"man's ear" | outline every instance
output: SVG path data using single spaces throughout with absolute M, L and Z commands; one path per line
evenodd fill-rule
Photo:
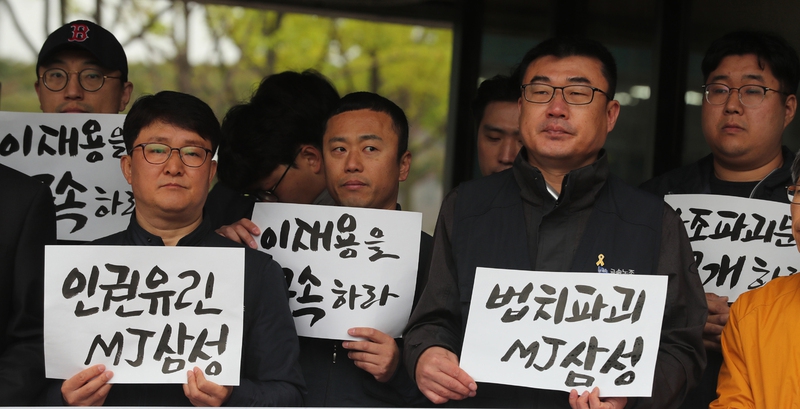
M 406 151 L 400 159 L 399 168 L 399 181 L 401 182 L 406 180 L 408 176 L 410 169 L 412 159 L 412 155 L 410 151 Z
M 34 84 L 35 91 L 40 102 L 40 110 L 44 111 L 43 110 L 41 103 L 42 98 L 41 97 L 41 85 L 39 80 L 37 80 Z
M 123 84 L 123 88 L 120 103 L 119 112 L 124 111 L 131 97 L 133 89 L 133 85 L 130 81 Z
M 607 133 L 610 133 L 614 128 L 620 112 L 620 106 L 619 102 L 615 100 L 612 100 L 608 102 L 606 109 L 607 121 Z
M 132 159 L 130 155 L 123 155 L 120 160 L 120 166 L 124 177 L 130 186 L 132 182 L 131 176 L 132 172 L 131 165 L 132 167 Z
M 797 105 L 797 99 L 796 95 L 792 94 L 792 95 L 787 96 L 785 103 L 785 110 L 784 129 L 791 123 L 796 113 Z
M 304 165 L 311 169 L 314 174 L 320 174 L 323 169 L 323 160 L 322 153 L 319 148 L 309 144 L 300 145 L 302 146 L 298 155 L 298 161 L 302 161 Z

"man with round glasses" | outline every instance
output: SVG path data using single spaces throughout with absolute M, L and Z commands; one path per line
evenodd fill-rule
M 131 97 L 133 86 L 128 80 L 128 69 L 126 55 L 122 46 L 112 33 L 91 21 L 77 20 L 64 25 L 50 34 L 40 50 L 36 67 L 37 79 L 34 85 L 40 102 L 40 107 L 44 113 L 118 113 L 124 110 Z
M 121 170 L 134 195 L 136 208 L 127 229 L 92 242 L 97 245 L 178 246 L 211 247 L 243 247 L 216 234 L 202 212 L 210 185 L 216 171 L 216 162 L 211 159 L 220 139 L 219 123 L 210 107 L 196 97 L 178 92 L 162 91 L 155 95 L 143 96 L 136 101 L 125 119 L 123 133 L 127 154 L 120 159 Z M 111 384 L 114 374 L 102 364 L 90 366 L 67 380 L 54 382 L 49 387 L 46 400 L 49 404 L 77 406 L 222 406 L 299 406 L 302 402 L 301 390 L 305 387 L 298 359 L 299 349 L 296 332 L 288 304 L 288 291 L 281 267 L 268 254 L 244 248 L 244 311 L 240 382 L 238 386 L 222 386 L 206 378 L 198 367 L 188 368 L 186 384 Z
M 655 178 L 643 184 L 642 188 L 657 194 L 715 194 L 769 200 L 788 203 L 785 187 L 794 183 L 790 169 L 795 154 L 781 143 L 784 130 L 794 118 L 797 107 L 796 94 L 800 80 L 800 60 L 795 50 L 782 37 L 762 32 L 740 31 L 727 34 L 713 42 L 707 51 L 701 66 L 705 80 L 701 122 L 704 136 L 711 150 L 711 154 L 695 162 Z M 682 408 L 707 408 L 710 402 L 716 398 L 717 379 L 722 362 L 720 335 L 729 317 L 728 298 L 712 293 L 706 293 L 709 315 L 704 331 L 704 344 L 708 354 L 708 365 L 699 386 L 687 396 Z
M 427 285 L 404 331 L 404 360 L 422 393 L 437 405 L 454 400 L 457 405 L 471 407 L 604 408 L 673 408 L 681 402 L 688 387 L 695 383 L 705 362 L 701 336 L 706 306 L 688 238 L 679 216 L 659 198 L 629 186 L 609 173 L 608 159 L 603 146 L 618 117 L 621 105 L 613 99 L 616 85 L 616 65 L 610 52 L 602 44 L 586 39 L 556 38 L 544 41 L 529 51 L 521 61 L 520 132 L 524 145 L 510 169 L 465 183 L 448 194 L 442 205 L 436 229 Z M 598 389 L 581 394 L 494 384 L 479 384 L 458 365 L 477 267 L 563 272 L 578 271 L 598 271 L 597 260 L 603 254 L 605 265 L 639 274 L 668 275 L 667 294 L 651 398 L 599 397 Z

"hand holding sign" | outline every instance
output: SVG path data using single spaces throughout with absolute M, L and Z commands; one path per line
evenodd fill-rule
M 350 350 L 348 357 L 353 360 L 356 366 L 372 374 L 378 382 L 387 382 L 392 378 L 396 371 L 399 364 L 400 353 L 396 341 L 390 336 L 376 329 L 360 327 L 348 329 L 348 335 L 358 338 L 365 338 L 365 341 L 359 341 L 343 342 L 343 348 Z
M 258 245 L 254 237 L 260 235 L 261 231 L 255 223 L 246 218 L 243 218 L 238 221 L 230 225 L 223 226 L 215 230 L 216 233 L 233 241 L 239 243 L 244 244 L 254 249 L 258 249 Z
M 627 402 L 627 398 L 623 397 L 609 397 L 601 399 L 599 396 L 599 388 L 595 387 L 591 392 L 585 391 L 579 395 L 577 391 L 573 389 L 570 393 L 569 398 L 570 407 L 573 409 L 619 409 L 624 408 Z
M 233 389 L 232 386 L 222 386 L 206 379 L 201 369 L 197 367 L 192 368 L 194 369 L 187 372 L 187 383 L 183 385 L 184 394 L 194 406 L 214 407 L 218 407 L 225 403 L 229 399 Z
M 720 339 L 723 328 L 728 320 L 730 309 L 727 296 L 719 296 L 713 293 L 706 293 L 706 298 L 708 306 L 708 316 L 703 333 L 703 340 L 705 348 L 709 350 L 721 351 L 721 343 Z
M 419 389 L 430 401 L 436 404 L 443 404 L 450 400 L 460 400 L 476 396 L 477 386 L 474 380 L 464 371 L 459 366 L 458 357 L 450 351 L 444 348 L 435 346 L 427 349 L 421 354 L 417 362 L 415 373 L 415 378 Z
M 68 406 L 102 406 L 112 386 L 108 381 L 113 377 L 113 372 L 105 370 L 105 366 L 100 364 L 84 369 L 72 377 L 64 381 L 61 388 L 62 398 Z

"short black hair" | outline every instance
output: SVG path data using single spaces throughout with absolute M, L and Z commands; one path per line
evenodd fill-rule
M 244 193 L 271 173 L 280 165 L 292 165 L 301 145 L 309 144 L 321 149 L 322 136 L 327 115 L 339 98 L 339 94 L 327 78 L 312 69 L 301 73 L 288 71 L 265 77 L 251 98 L 249 102 L 232 107 L 222 120 L 222 137 L 218 159 L 218 179 L 228 187 Z
M 532 62 L 540 57 L 551 56 L 558 58 L 564 58 L 574 56 L 587 57 L 599 60 L 601 64 L 601 72 L 608 83 L 608 89 L 604 90 L 610 100 L 614 99 L 615 92 L 617 81 L 617 69 L 615 61 L 609 50 L 599 42 L 589 39 L 569 37 L 555 37 L 541 42 L 526 53 L 518 67 L 519 71 L 518 85 L 523 85 L 526 80 L 524 76 L 527 69 Z
M 397 158 L 399 162 L 408 149 L 409 131 L 409 126 L 406 116 L 401 108 L 389 99 L 375 93 L 362 91 L 348 94 L 342 97 L 328 116 L 328 120 L 337 115 L 346 112 L 365 109 L 386 114 L 392 119 L 392 126 L 398 137 L 398 149 Z
M 733 55 L 741 56 L 751 54 L 757 56 L 759 67 L 763 69 L 768 66 L 772 73 L 779 82 L 782 93 L 796 94 L 800 77 L 800 60 L 794 48 L 783 38 L 775 34 L 761 31 L 750 31 L 744 30 L 729 33 L 714 41 L 707 50 L 701 65 L 704 81 L 708 80 L 709 76 L 719 65 L 725 57 Z
M 799 177 L 800 179 L 800 152 L 799 150 L 796 154 L 791 167 L 792 184 L 796 184 L 798 179 Z
M 516 103 L 521 95 L 520 85 L 517 82 L 517 78 L 513 78 L 507 75 L 500 74 L 483 81 L 478 88 L 474 99 L 471 106 L 476 129 L 479 127 L 484 115 L 486 106 L 492 102 L 512 102 Z
M 209 141 L 212 146 L 212 156 L 220 142 L 220 124 L 210 106 L 198 98 L 188 94 L 172 91 L 162 91 L 154 95 L 144 95 L 137 99 L 126 116 L 123 127 L 123 137 L 127 151 L 131 153 L 134 142 L 142 130 L 152 124 L 159 122 L 171 125 L 181 129 L 196 133 L 205 140 Z

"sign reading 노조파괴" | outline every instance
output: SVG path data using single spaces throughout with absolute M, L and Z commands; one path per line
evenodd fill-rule
M 89 366 L 102 363 L 115 374 L 110 383 L 186 383 L 186 372 L 197 365 L 208 379 L 220 385 L 239 385 L 243 325 L 244 248 L 226 248 L 129 246 L 46 246 L 44 338 L 46 373 L 47 378 L 67 379 Z
M 717 195 L 667 195 L 664 200 L 680 214 L 689 237 L 695 257 L 698 271 L 706 292 L 729 297 L 730 302 L 735 301 L 742 293 L 762 286 L 775 277 L 792 275 L 797 272 L 799 257 L 792 234 L 792 224 L 789 204 L 763 200 Z
M 126 153 L 122 135 L 122 128 L 125 116 L 117 114 L 56 114 L 0 112 L 0 163 L 41 180 L 49 186 L 55 198 L 58 239 L 64 240 L 90 241 L 124 229 L 127 225 L 134 208 L 134 201 L 132 193 L 120 170 L 119 158 Z
M 346 330 L 353 327 L 371 327 L 398 338 L 409 318 L 414 296 L 418 263 L 421 228 L 421 213 L 332 206 L 321 206 L 275 203 L 257 203 L 254 209 L 252 220 L 263 232 L 257 239 L 262 250 L 271 255 L 282 267 L 289 283 L 290 305 L 298 335 L 318 338 L 351 339 Z
M 459 366 L 477 381 L 563 391 L 575 389 L 580 393 L 598 387 L 602 396 L 651 396 L 666 295 L 667 276 L 617 274 L 540 272 L 478 268 L 476 272 L 470 308 Z

